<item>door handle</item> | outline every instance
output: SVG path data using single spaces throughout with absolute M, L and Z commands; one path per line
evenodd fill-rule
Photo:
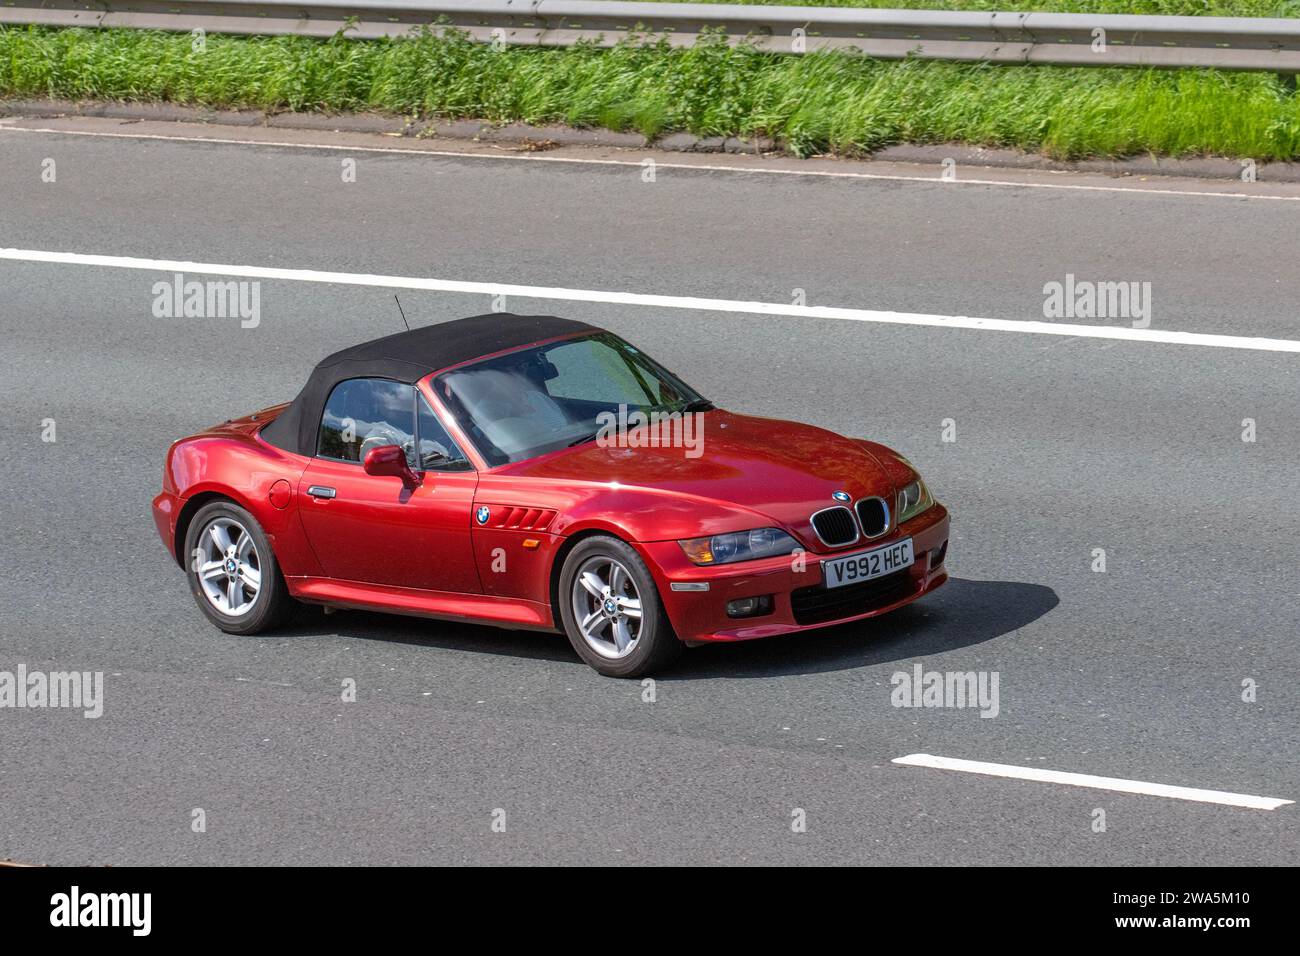
M 336 489 L 326 486 L 312 485 L 307 489 L 307 493 L 311 496 L 320 499 L 332 499 L 336 497 Z

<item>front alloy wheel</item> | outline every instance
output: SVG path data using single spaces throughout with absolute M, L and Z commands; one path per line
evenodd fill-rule
M 565 558 L 559 580 L 559 616 L 571 644 L 582 659 L 601 674 L 618 677 L 639 677 L 667 664 L 683 649 L 669 622 L 649 569 L 636 550 L 617 538 L 601 535 L 582 539 Z
M 638 590 L 628 570 L 614 558 L 603 556 L 591 557 L 580 567 L 573 580 L 572 595 L 574 615 L 583 638 L 591 649 L 603 657 L 613 660 L 622 659 L 635 651 L 641 630 L 642 607 Z

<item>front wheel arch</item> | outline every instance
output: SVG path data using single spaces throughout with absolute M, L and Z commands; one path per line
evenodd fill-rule
M 570 552 L 580 543 L 588 538 L 600 536 L 614 538 L 632 547 L 626 537 L 598 528 L 587 528 L 567 537 L 552 557 L 549 579 L 549 595 L 553 627 L 563 634 L 564 629 L 560 607 L 559 585 L 563 567 Z
M 638 678 L 666 666 L 680 654 L 684 647 L 667 615 L 654 573 L 646 559 L 634 545 L 622 538 L 602 530 L 592 530 L 565 551 L 559 578 L 555 603 L 558 622 L 577 655 L 601 675 L 618 678 Z M 590 562 L 604 562 L 612 566 L 602 599 L 607 619 L 604 626 L 609 627 L 618 614 L 609 618 L 615 603 L 610 601 L 611 587 L 624 591 L 615 581 L 613 569 L 621 565 L 626 576 L 631 598 L 637 599 L 636 618 L 639 622 L 633 646 L 618 645 L 618 653 L 611 655 L 593 644 L 591 633 L 579 623 L 583 614 L 571 593 L 580 593 L 588 606 L 593 599 L 578 587 L 576 574 Z M 611 629 L 611 639 L 604 643 L 617 643 L 615 631 Z

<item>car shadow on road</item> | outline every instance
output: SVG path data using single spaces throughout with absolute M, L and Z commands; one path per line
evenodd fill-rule
M 661 677 L 666 681 L 720 678 L 756 678 L 820 673 L 916 659 L 984 643 L 1015 631 L 1043 617 L 1059 604 L 1059 596 L 1049 587 L 1032 583 L 951 578 L 941 589 L 919 601 L 880 617 L 797 634 L 739 643 L 708 645 L 685 655 Z
M 939 590 L 916 603 L 878 618 L 796 634 L 738 643 L 710 645 L 693 649 L 656 677 L 666 680 L 768 677 L 820 673 L 924 657 L 990 641 L 1034 622 L 1056 607 L 1060 599 L 1050 587 L 1031 583 L 953 578 Z M 584 666 L 562 635 L 544 632 L 510 631 L 493 627 L 366 612 L 342 612 L 327 617 L 310 608 L 280 634 L 308 637 L 326 634 Z

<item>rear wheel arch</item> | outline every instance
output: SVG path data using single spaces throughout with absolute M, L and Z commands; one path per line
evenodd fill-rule
M 216 491 L 203 494 L 186 522 L 184 542 L 181 547 L 186 556 L 194 553 L 202 563 L 186 569 L 186 577 L 193 597 L 205 616 L 222 631 L 229 634 L 256 634 L 275 627 L 289 619 L 298 605 L 288 591 L 269 537 L 252 511 L 231 496 Z
M 186 499 L 177 519 L 174 540 L 174 549 L 177 562 L 182 569 L 188 570 L 187 556 L 185 552 L 185 542 L 189 527 L 195 514 L 206 505 L 214 501 L 227 501 L 247 510 L 247 504 L 232 494 L 210 490 L 197 493 Z

